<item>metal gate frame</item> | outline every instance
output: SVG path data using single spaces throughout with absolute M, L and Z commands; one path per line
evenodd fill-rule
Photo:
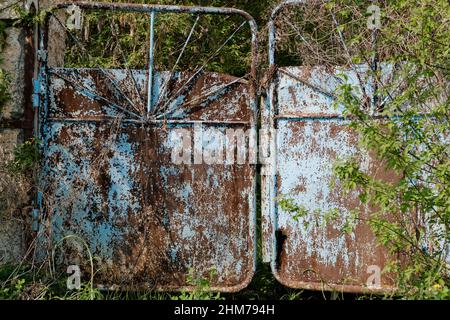
M 253 113 L 248 123 L 256 133 L 258 109 L 257 98 L 257 81 L 258 43 L 257 26 L 252 16 L 244 11 L 232 8 L 196 7 L 156 5 L 118 4 L 87 2 L 75 2 L 56 5 L 52 10 L 66 9 L 73 5 L 85 10 L 108 10 L 149 14 L 151 21 L 151 41 L 152 41 L 155 13 L 187 13 L 194 14 L 233 15 L 243 17 L 247 22 L 251 31 L 251 50 L 252 58 L 250 76 L 248 83 L 249 100 L 249 107 Z M 47 12 L 39 38 L 39 49 L 37 53 L 39 67 L 34 82 L 34 92 L 33 99 L 36 112 L 35 123 L 35 134 L 38 138 L 42 138 L 42 130 L 46 120 L 49 107 L 49 68 L 47 64 L 47 52 L 50 14 Z M 213 291 L 230 292 L 236 292 L 246 287 L 251 281 L 256 268 L 256 243 L 257 239 L 256 232 L 256 169 L 252 184 L 253 202 L 249 214 L 249 236 L 251 240 L 249 258 L 253 266 L 249 276 L 241 284 L 230 287 L 211 287 Z M 222 124 L 220 122 L 167 120 L 153 119 L 146 119 L 147 122 L 153 125 L 161 125 L 165 123 L 176 125 L 181 123 L 191 125 L 198 123 Z M 149 85 L 148 92 L 153 92 L 152 84 L 153 64 L 152 58 L 154 49 L 151 42 L 150 47 Z M 37 221 L 37 216 L 43 209 L 43 195 L 39 191 L 35 200 L 39 209 L 33 213 Z M 157 290 L 193 290 L 192 286 L 177 287 L 170 286 L 166 287 L 158 287 Z M 151 110 L 152 104 L 151 99 L 152 95 L 149 94 L 147 111 Z M 227 124 L 226 120 L 223 124 Z
M 278 223 L 279 218 L 278 199 L 279 184 L 280 184 L 277 168 L 279 148 L 277 132 L 279 120 L 285 120 L 300 121 L 313 123 L 314 119 L 321 120 L 342 121 L 342 125 L 346 120 L 339 111 L 330 114 L 278 116 L 279 98 L 277 94 L 277 66 L 275 60 L 277 39 L 275 22 L 282 10 L 288 7 L 296 7 L 308 5 L 306 0 L 287 0 L 276 7 L 272 12 L 268 25 L 268 48 L 269 70 L 270 75 L 267 98 L 261 108 L 263 130 L 270 136 L 269 142 L 265 143 L 264 148 L 270 155 L 268 163 L 264 164 L 262 168 L 262 239 L 263 262 L 270 263 L 273 275 L 279 282 L 289 287 L 305 289 L 362 293 L 380 293 L 393 291 L 391 285 L 383 285 L 379 287 L 370 287 L 362 285 L 339 283 L 327 283 L 326 278 L 319 282 L 311 281 L 300 281 L 283 278 L 277 269 L 282 249 L 284 239 L 277 239 L 279 230 Z M 331 96 L 321 88 L 310 85 L 312 90 L 330 98 Z M 287 76 L 298 81 L 295 76 L 286 72 Z M 297 246 L 302 244 L 297 242 Z M 281 234 L 281 238 L 285 235 Z
M 254 113 L 254 119 L 256 119 L 258 113 L 257 92 L 257 78 L 258 50 L 259 46 L 258 39 L 258 27 L 253 17 L 245 11 L 233 8 L 227 8 L 186 6 L 143 4 L 126 4 L 120 3 L 116 4 L 110 3 L 86 2 L 67 2 L 56 5 L 50 10 L 66 9 L 73 5 L 77 6 L 81 9 L 94 10 L 108 10 L 141 13 L 146 13 L 150 15 L 151 25 L 150 47 L 149 84 L 148 92 L 152 92 L 152 82 L 153 64 L 152 57 L 154 57 L 153 37 L 155 13 L 178 13 L 203 14 L 226 15 L 234 15 L 243 17 L 249 24 L 251 32 L 251 54 L 252 58 L 249 85 L 250 99 L 250 103 Z M 48 11 L 44 18 L 43 28 L 40 29 L 39 40 L 39 48 L 37 52 L 37 56 L 39 71 L 35 75 L 33 101 L 36 109 L 40 108 L 41 102 L 39 96 L 43 92 L 42 87 L 47 85 L 46 72 L 48 68 L 47 61 L 46 49 L 48 42 L 49 20 L 50 14 Z M 35 136 L 40 136 L 39 124 L 39 115 L 36 115 L 37 120 Z M 151 94 L 149 94 L 147 108 L 151 111 Z M 44 117 L 48 101 L 44 97 L 43 101 L 44 107 Z
M 320 283 L 285 283 L 277 273 L 276 263 L 277 255 L 277 240 L 275 234 L 277 230 L 277 206 L 276 202 L 277 194 L 277 142 L 276 129 L 277 125 L 276 112 L 276 83 L 270 79 L 268 98 L 261 108 L 262 130 L 268 133 L 269 139 L 264 141 L 260 135 L 260 143 L 266 151 L 270 154 L 269 163 L 264 163 L 262 167 L 261 201 L 262 213 L 262 239 L 263 261 L 271 263 L 272 271 L 275 277 L 279 282 L 292 287 L 319 290 L 329 290 Z M 258 113 L 257 92 L 258 37 L 256 23 L 252 17 L 244 11 L 230 8 L 196 7 L 152 5 L 116 4 L 84 2 L 58 4 L 54 9 L 65 9 L 72 5 L 76 5 L 82 9 L 107 10 L 114 10 L 149 14 L 152 22 L 156 13 L 183 13 L 229 15 L 240 15 L 249 23 L 252 35 L 252 59 L 249 85 L 250 107 L 253 111 L 252 127 L 256 130 L 256 122 Z M 35 83 L 34 105 L 38 111 L 36 130 L 36 136 L 41 137 L 41 128 L 45 120 L 48 107 L 48 70 L 46 52 L 48 40 L 49 15 L 47 14 L 43 28 L 40 33 L 38 57 L 40 67 L 39 78 Z M 276 67 L 275 62 L 276 36 L 275 21 L 281 10 L 287 6 L 306 5 L 307 1 L 297 0 L 289 0 L 278 6 L 272 13 L 269 23 L 269 64 L 271 69 Z M 250 230 L 253 248 L 253 272 L 256 268 L 256 243 L 257 239 L 256 230 L 256 175 L 253 185 L 254 201 L 250 219 Z M 352 292 L 384 292 L 387 288 L 377 289 L 370 289 L 352 285 L 333 285 L 333 290 Z M 232 287 L 212 287 L 213 290 L 228 292 L 238 291 L 246 287 L 252 279 L 253 273 L 242 284 Z M 151 123 L 161 124 L 169 121 L 146 119 Z M 152 105 L 150 93 L 146 109 L 150 112 Z M 150 59 L 149 74 L 152 75 L 153 71 L 152 59 Z M 42 195 L 38 195 L 36 202 L 40 205 L 42 204 Z M 179 290 L 184 288 L 158 288 L 162 290 Z M 149 76 L 149 92 L 152 92 L 151 77 Z M 153 57 L 153 48 L 151 44 L 150 57 Z M 173 124 L 180 123 L 172 120 Z

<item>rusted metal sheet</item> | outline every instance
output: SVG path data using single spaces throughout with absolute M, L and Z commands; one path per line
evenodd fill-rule
M 236 291 L 246 286 L 252 277 L 254 265 L 255 168 L 249 165 L 199 164 L 174 164 L 171 157 L 174 146 L 173 134 L 178 127 L 193 131 L 195 120 L 215 120 L 213 124 L 203 124 L 204 130 L 214 127 L 222 132 L 228 127 L 227 121 L 235 122 L 232 127 L 247 129 L 251 127 L 252 114 L 246 85 L 241 84 L 217 97 L 210 103 L 193 105 L 194 111 L 188 116 L 178 109 L 177 118 L 171 113 L 167 122 L 148 123 L 121 119 L 114 108 L 93 99 L 87 94 L 74 87 L 73 83 L 82 83 L 105 96 L 109 96 L 107 89 L 102 88 L 98 70 L 51 70 L 49 116 L 43 128 L 44 165 L 42 176 L 45 207 L 52 223 L 53 238 L 57 241 L 69 234 L 77 235 L 88 243 L 102 270 L 95 281 L 104 285 L 136 285 L 149 288 L 178 289 L 187 285 L 186 276 L 191 268 L 198 274 L 207 278 L 210 270 L 217 269 L 218 278 L 213 280 L 213 287 L 225 291 Z M 229 77 L 216 74 L 205 74 L 196 81 L 199 90 L 228 81 Z M 120 86 L 126 86 L 124 71 L 111 71 Z M 61 77 L 76 79 L 72 82 L 64 81 Z M 189 101 L 190 95 L 195 96 L 195 89 L 184 100 Z M 169 121 L 176 118 L 184 121 L 174 123 Z M 146 79 L 142 73 L 137 79 Z M 181 79 L 188 75 L 179 75 Z
M 170 72 L 150 70 L 77 69 L 48 67 L 44 58 L 41 62 L 40 81 L 40 138 L 42 142 L 42 169 L 40 173 L 40 194 L 38 202 L 42 202 L 39 232 L 42 253 L 49 249 L 59 251 L 58 265 L 62 267 L 73 264 L 87 265 L 84 243 L 95 259 L 95 284 L 110 288 L 124 288 L 170 290 L 191 289 L 193 284 L 188 282 L 188 274 L 193 272 L 195 276 L 209 279 L 213 290 L 232 292 L 243 289 L 251 280 L 255 269 L 256 191 L 256 166 L 251 163 L 240 164 L 223 161 L 211 163 L 197 161 L 194 154 L 181 163 L 173 161 L 174 152 L 179 146 L 181 128 L 189 137 L 190 150 L 203 149 L 204 154 L 218 154 L 224 150 L 224 141 L 207 135 L 197 136 L 199 131 L 207 132 L 211 130 L 225 137 L 227 129 L 255 130 L 256 98 L 256 54 L 251 69 L 252 81 L 231 76 L 203 71 L 191 72 Z M 195 7 L 156 6 L 152 5 L 131 6 L 89 3 L 75 3 L 83 9 L 108 9 L 138 12 L 186 12 L 200 14 L 239 14 L 248 20 L 253 32 L 253 52 L 257 53 L 256 26 L 250 16 L 238 10 Z M 41 53 L 46 51 L 46 32 L 42 36 Z M 169 85 L 170 97 L 163 95 L 165 85 Z M 153 97 L 147 99 L 149 89 Z M 64 242 L 64 250 L 57 249 Z M 211 279 L 211 270 L 217 271 Z M 154 104 L 150 109 L 147 100 Z
M 337 161 L 358 154 L 362 156 L 363 166 L 370 174 L 389 179 L 389 173 L 384 171 L 382 165 L 358 148 L 358 136 L 348 126 L 349 122 L 332 105 L 333 98 L 312 88 L 320 85 L 333 92 L 333 86 L 328 84 L 335 76 L 320 68 L 286 67 L 279 70 L 275 78 L 271 105 L 274 109 L 273 122 L 274 156 L 271 163 L 273 172 L 265 177 L 265 192 L 269 194 L 268 203 L 263 204 L 266 225 L 263 228 L 268 247 L 267 252 L 272 265 L 273 273 L 280 282 L 290 287 L 322 290 L 334 290 L 350 292 L 381 291 L 391 288 L 392 280 L 388 275 L 382 274 L 380 287 L 367 287 L 366 284 L 374 269 L 383 270 L 388 257 L 384 249 L 380 246 L 367 223 L 359 222 L 354 231 L 349 234 L 341 232 L 346 217 L 354 208 L 362 212 L 362 221 L 369 216 L 370 209 L 362 206 L 355 191 L 347 195 L 338 184 L 332 188 L 333 167 Z M 293 199 L 295 204 L 303 207 L 311 213 L 319 211 L 319 216 L 312 214 L 298 220 L 294 219 L 292 215 L 279 207 L 278 202 L 282 198 Z M 340 213 L 339 219 L 328 225 L 324 224 L 324 215 L 332 209 L 338 209 Z M 311 85 L 307 85 L 297 79 L 304 79 Z
M 280 11 L 287 6 L 305 5 L 303 1 L 288 1 L 274 10 L 269 26 L 269 62 L 274 73 L 271 79 L 267 102 L 262 111 L 263 127 L 269 134 L 271 141 L 264 147 L 270 151 L 271 158 L 264 166 L 262 180 L 263 248 L 264 260 L 271 263 L 273 275 L 283 284 L 290 287 L 319 290 L 332 290 L 348 292 L 378 292 L 392 289 L 393 282 L 390 275 L 381 273 L 388 259 L 388 254 L 378 243 L 368 224 L 362 221 L 369 216 L 370 208 L 362 206 L 356 192 L 344 193 L 338 183 L 332 188 L 333 168 L 336 161 L 359 154 L 364 169 L 370 174 L 389 180 L 393 176 L 384 170 L 380 162 L 358 148 L 358 136 L 349 127 L 349 122 L 344 118 L 342 108 L 333 106 L 335 90 L 342 81 L 338 74 L 346 74 L 351 84 L 358 84 L 355 70 L 364 71 L 364 66 L 354 66 L 353 70 L 341 70 L 337 68 L 311 67 L 276 67 L 275 57 L 276 39 L 275 21 Z M 297 220 L 290 213 L 283 210 L 278 203 L 280 199 L 292 199 L 294 203 L 306 209 L 310 214 Z M 349 234 L 342 232 L 344 220 L 355 208 L 363 213 L 353 232 Z M 341 216 L 330 224 L 324 223 L 324 215 L 332 209 L 338 209 Z M 373 283 L 374 274 L 380 278 Z M 370 94 L 370 81 L 366 88 Z

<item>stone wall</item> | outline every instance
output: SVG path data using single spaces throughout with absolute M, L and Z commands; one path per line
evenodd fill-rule
M 15 195 L 15 188 L 22 188 L 15 183 L 20 183 L 19 178 L 16 182 L 7 172 L 6 163 L 12 156 L 12 152 L 15 146 L 23 141 L 24 137 L 24 130 L 21 125 L 24 118 L 25 102 L 25 31 L 20 27 L 13 25 L 18 17 L 14 7 L 16 5 L 23 5 L 22 1 L 12 0 L 2 0 L 0 3 L 0 19 L 6 27 L 6 42 L 0 52 L 1 61 L 0 68 L 8 73 L 11 79 L 10 94 L 11 98 L 3 107 L 0 116 L 0 225 L 0 264 L 9 263 L 17 263 L 22 258 L 25 248 L 25 223 L 19 207 L 17 210 L 10 210 L 11 203 L 20 202 L 19 199 L 14 199 Z M 7 200 L 7 196 L 13 198 Z
M 6 27 L 6 38 L 5 44 L 0 50 L 0 68 L 10 75 L 11 83 L 9 90 L 10 99 L 0 110 L 0 265 L 8 263 L 14 264 L 21 261 L 27 248 L 30 221 L 29 216 L 30 206 L 30 199 L 26 191 L 31 189 L 29 181 L 9 175 L 6 163 L 12 159 L 13 148 L 32 136 L 32 128 L 34 113 L 31 100 L 34 54 L 32 29 L 25 27 L 19 23 L 19 15 L 16 9 L 17 6 L 27 9 L 32 5 L 42 10 L 50 6 L 65 1 L 61 0 L 0 0 L 0 20 Z M 60 44 L 65 42 L 54 35 L 52 42 L 59 39 Z M 65 52 L 60 46 L 57 52 Z

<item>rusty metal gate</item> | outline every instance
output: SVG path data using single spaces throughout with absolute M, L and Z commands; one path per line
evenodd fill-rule
M 251 281 L 255 268 L 256 168 L 254 164 L 205 164 L 191 159 L 191 155 L 179 162 L 174 161 L 173 151 L 180 140 L 191 151 L 191 138 L 198 141 L 197 130 L 225 133 L 227 129 L 255 130 L 256 101 L 255 90 L 257 48 L 256 25 L 251 16 L 240 10 L 220 8 L 142 5 L 101 4 L 77 2 L 76 6 L 82 10 L 111 10 L 147 14 L 150 22 L 150 61 L 148 70 L 55 67 L 48 64 L 53 38 L 48 36 L 51 20 L 67 28 L 55 12 L 71 8 L 69 4 L 60 5 L 48 16 L 41 35 L 39 81 L 35 86 L 40 113 L 39 136 L 42 142 L 43 164 L 39 197 L 42 214 L 38 228 L 41 239 L 50 239 L 50 243 L 65 243 L 64 264 L 71 264 L 86 256 L 84 243 L 100 267 L 95 276 L 95 283 L 108 287 L 125 287 L 173 290 L 194 286 L 186 276 L 192 272 L 197 276 L 210 279 L 212 290 L 226 291 L 239 291 Z M 193 72 L 155 71 L 152 64 L 153 54 L 154 21 L 158 16 L 167 13 L 229 15 L 240 16 L 251 31 L 252 59 L 250 77 L 246 79 L 200 70 Z M 135 103 L 125 104 L 122 92 L 134 100 L 147 96 L 147 110 L 132 108 Z M 168 82 L 175 94 L 163 108 L 158 103 Z M 207 136 L 200 136 L 200 148 L 212 148 L 217 141 L 206 141 Z M 189 140 L 181 140 L 180 134 L 186 134 Z
M 203 163 L 204 157 L 197 158 L 195 151 L 211 148 L 210 155 L 223 147 L 221 138 L 206 138 L 201 132 L 213 129 L 229 143 L 228 130 L 256 132 L 257 108 L 256 98 L 257 30 L 253 18 L 241 10 L 220 8 L 86 3 L 77 2 L 76 7 L 85 10 L 111 10 L 148 14 L 150 25 L 148 70 L 55 67 L 48 64 L 54 42 L 48 33 L 51 21 L 67 28 L 54 12 L 48 16 L 40 37 L 40 74 L 35 86 L 35 104 L 39 113 L 38 136 L 42 142 L 42 167 L 38 199 L 41 209 L 40 223 L 35 225 L 42 243 L 68 243 L 76 237 L 77 241 L 66 245 L 62 265 L 75 263 L 87 248 L 100 267 L 95 282 L 108 287 L 126 287 L 171 290 L 193 287 L 187 276 L 191 271 L 199 276 L 209 278 L 212 270 L 218 271 L 211 281 L 213 291 L 238 291 L 247 286 L 254 274 L 256 258 L 256 163 Z M 334 161 L 359 152 L 356 134 L 350 130 L 341 110 L 333 109 L 334 91 L 340 83 L 335 71 L 319 67 L 275 67 L 275 19 L 286 5 L 299 5 L 302 1 L 289 1 L 273 11 L 269 27 L 269 62 L 275 76 L 271 77 L 267 102 L 261 107 L 262 129 L 259 139 L 263 158 L 261 189 L 263 261 L 271 263 L 273 274 L 284 285 L 295 288 L 352 292 L 381 291 L 391 288 L 392 282 L 386 275 L 381 278 L 381 286 L 367 287 L 367 280 L 374 271 L 383 269 L 388 255 L 378 244 L 368 225 L 360 222 L 352 234 L 341 234 L 341 222 L 323 227 L 323 219 L 304 217 L 297 220 L 279 207 L 278 200 L 285 196 L 310 211 L 324 212 L 336 208 L 344 218 L 353 208 L 369 213 L 358 201 L 357 194 L 346 195 L 337 187 L 330 188 Z M 159 13 L 233 15 L 242 16 L 251 31 L 252 61 L 248 79 L 204 71 L 202 67 L 194 72 L 156 71 L 153 66 L 154 54 L 154 21 Z M 367 170 L 376 175 L 385 175 L 379 164 L 368 155 L 364 157 Z M 165 94 L 167 83 L 175 93 L 169 100 Z M 59 10 L 73 8 L 69 3 L 55 8 Z M 183 147 L 194 154 L 177 154 Z M 353 71 L 345 71 L 351 80 L 355 78 Z M 146 108 L 135 108 L 137 101 Z M 50 250 L 43 245 L 41 251 Z
M 382 282 L 376 286 L 366 285 L 374 272 L 381 273 L 386 263 L 387 255 L 384 249 L 379 246 L 368 224 L 359 222 L 352 234 L 342 234 L 343 219 L 324 226 L 324 213 L 337 208 L 342 219 L 355 208 L 364 213 L 363 217 L 369 213 L 369 209 L 361 205 L 355 192 L 347 194 L 337 185 L 332 189 L 333 164 L 339 159 L 344 159 L 359 152 L 357 134 L 350 129 L 342 111 L 333 107 L 334 93 L 342 79 L 335 75 L 345 71 L 350 81 L 357 81 L 354 70 L 340 71 L 336 67 L 333 71 L 320 66 L 310 67 L 295 66 L 275 68 L 276 34 L 275 22 L 280 12 L 288 6 L 304 5 L 303 1 L 289 1 L 274 10 L 269 25 L 269 60 L 271 68 L 276 70 L 271 82 L 266 107 L 262 110 L 264 127 L 270 134 L 272 142 L 265 147 L 271 152 L 270 162 L 265 165 L 262 178 L 263 239 L 264 261 L 271 262 L 273 274 L 280 282 L 288 287 L 321 290 L 332 290 L 348 292 L 382 291 L 391 288 L 392 282 L 389 276 L 379 274 Z M 293 203 L 304 208 L 309 212 L 319 212 L 319 218 L 315 215 L 308 215 L 297 220 L 289 213 L 281 209 L 277 201 L 281 198 L 292 199 Z M 367 154 L 364 158 L 365 166 L 371 174 L 381 177 L 386 174 L 378 163 Z

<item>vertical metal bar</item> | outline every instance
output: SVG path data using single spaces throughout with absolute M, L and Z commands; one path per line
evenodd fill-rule
M 275 36 L 276 38 L 276 33 L 275 24 L 273 20 L 270 20 L 268 28 L 269 28 L 269 62 L 270 66 L 273 66 L 275 63 L 275 51 L 276 41 Z
M 149 70 L 148 89 L 147 110 L 148 113 L 150 113 L 153 107 L 153 101 L 152 97 L 153 93 L 153 83 L 154 61 L 154 33 L 155 15 L 157 14 L 153 10 L 150 14 L 150 38 L 149 59 Z
M 275 106 L 273 105 L 275 92 L 275 85 L 271 79 L 266 100 L 265 107 L 262 113 L 263 118 L 263 126 L 268 132 L 268 141 L 265 142 L 269 145 L 263 146 L 268 150 L 269 156 L 268 163 L 265 163 L 263 169 L 264 170 L 263 185 L 265 197 L 265 202 L 262 206 L 262 220 L 269 224 L 266 233 L 263 233 L 263 242 L 262 246 L 263 256 L 263 261 L 271 264 L 272 270 L 275 270 L 276 248 L 276 239 L 274 235 L 276 230 L 275 201 L 276 194 L 275 189 L 275 176 L 276 170 L 274 167 L 274 157 L 276 153 L 275 141 L 274 118 L 274 110 Z M 269 32 L 269 63 L 270 67 L 275 66 L 276 34 L 275 20 L 273 16 L 269 22 L 268 28 Z M 263 230 L 267 229 L 263 225 Z M 267 231 L 271 232 L 268 235 Z
M 276 30 L 275 21 L 278 16 L 282 10 L 288 6 L 292 6 L 301 5 L 307 4 L 307 1 L 303 0 L 286 0 L 279 4 L 273 11 L 270 18 L 268 26 L 269 32 L 269 65 L 275 65 L 276 43 Z
M 268 149 L 270 153 L 269 163 L 264 165 L 265 175 L 263 185 L 265 189 L 267 203 L 262 206 L 263 221 L 268 221 L 270 225 L 267 229 L 264 225 L 263 230 L 270 230 L 271 234 L 263 234 L 263 261 L 271 263 L 272 270 L 276 270 L 277 240 L 274 234 L 278 228 L 278 217 L 276 201 L 277 193 L 277 152 L 278 148 L 277 143 L 277 132 L 276 128 L 277 124 L 275 117 L 277 111 L 276 98 L 276 85 L 272 78 L 270 82 L 265 109 L 263 113 L 263 125 L 270 130 L 270 135 Z M 294 6 L 307 4 L 305 0 L 286 0 L 275 8 L 271 15 L 268 26 L 269 38 L 269 63 L 270 67 L 276 66 L 276 47 L 277 43 L 276 26 L 275 22 L 279 14 L 288 6 Z
M 372 71 L 372 96 L 373 94 L 372 101 L 372 114 L 374 115 L 381 110 L 377 110 L 378 104 L 378 97 L 377 93 L 378 89 L 377 77 L 376 73 L 378 70 L 378 65 L 377 44 L 378 32 L 377 28 L 374 28 L 374 29 L 371 36 L 372 48 L 371 67 Z M 374 5 L 378 5 L 378 0 L 374 0 L 372 1 Z

